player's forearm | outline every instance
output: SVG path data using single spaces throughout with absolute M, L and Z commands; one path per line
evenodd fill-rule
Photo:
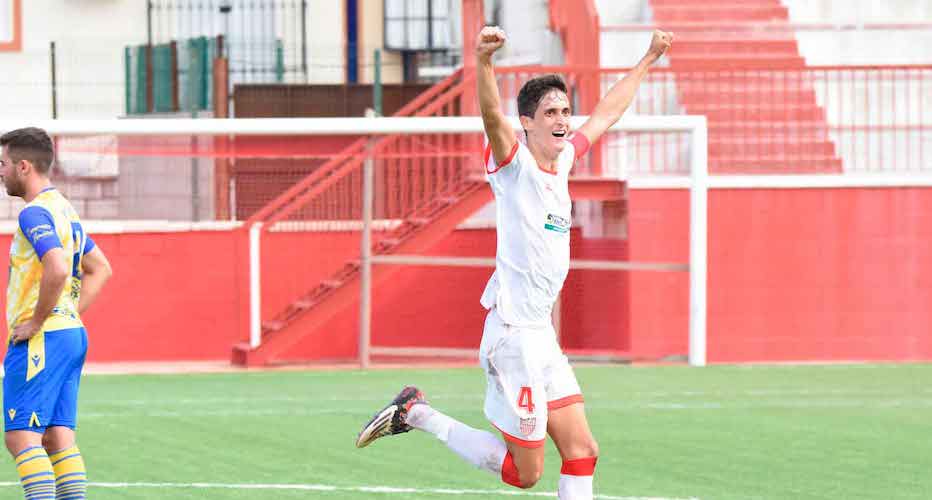
M 492 63 L 490 59 L 479 58 L 477 71 L 478 93 L 480 108 L 484 124 L 488 130 L 488 125 L 498 126 L 501 118 L 501 101 Z
M 609 126 L 619 120 L 632 101 L 642 80 L 647 73 L 650 65 L 656 60 L 656 56 L 649 54 L 643 57 L 636 66 L 629 71 L 623 79 L 615 83 L 594 109 L 592 113 L 593 117 L 610 121 Z
M 82 284 L 79 305 L 79 314 L 84 313 L 96 300 L 101 290 L 112 274 L 109 270 L 90 273 L 85 273 L 82 278 Z
M 40 325 L 44 323 L 51 313 L 57 303 L 68 280 L 68 274 L 57 270 L 52 270 L 46 269 L 43 273 L 40 283 L 38 298 L 33 314 L 32 321 Z

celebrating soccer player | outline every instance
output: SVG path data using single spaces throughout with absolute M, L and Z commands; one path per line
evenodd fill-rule
M 575 162 L 624 114 L 649 66 L 661 57 L 672 43 L 672 34 L 654 31 L 649 50 L 639 63 L 600 100 L 588 119 L 575 133 L 570 130 L 571 109 L 564 81 L 554 74 L 526 81 L 516 100 L 525 141 L 521 143 L 500 108 L 500 98 L 492 64 L 492 55 L 506 43 L 505 33 L 498 27 L 484 27 L 478 37 L 478 94 L 484 127 L 489 143 L 484 155 L 488 179 L 496 199 L 497 251 L 496 267 L 480 300 L 488 311 L 479 352 L 480 362 L 488 377 L 484 413 L 504 437 L 504 442 L 488 432 L 472 428 L 432 408 L 418 389 L 408 386 L 364 427 L 355 443 L 362 448 L 378 438 L 417 429 L 431 433 L 472 465 L 500 475 L 504 482 L 524 489 L 534 486 L 542 475 L 545 437 L 550 434 L 563 460 L 558 490 L 560 500 L 592 499 L 592 479 L 599 449 L 587 422 L 580 388 L 567 359 L 559 347 L 551 321 L 552 308 L 562 288 L 569 266 L 569 233 L 571 222 L 571 202 L 568 190 L 568 175 Z

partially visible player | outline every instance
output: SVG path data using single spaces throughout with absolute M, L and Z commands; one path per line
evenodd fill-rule
M 561 500 L 593 499 L 592 478 L 599 452 L 585 415 L 580 387 L 565 355 L 561 352 L 551 321 L 552 308 L 562 288 L 569 266 L 569 233 L 571 222 L 571 204 L 567 180 L 574 163 L 624 114 L 649 66 L 663 55 L 672 42 L 672 34 L 655 30 L 648 52 L 635 67 L 602 98 L 586 121 L 574 135 L 570 129 L 571 109 L 564 82 L 555 74 L 526 81 L 518 96 L 518 109 L 527 144 L 520 142 L 502 112 L 491 57 L 506 41 L 505 33 L 497 27 L 485 27 L 478 36 L 478 94 L 485 131 L 490 143 L 485 154 L 486 172 L 496 199 L 497 265 L 480 301 L 489 310 L 478 354 L 487 376 L 485 415 L 504 437 L 504 442 L 489 432 L 474 429 L 432 408 L 417 388 L 408 386 L 364 427 L 355 443 L 362 448 L 380 437 L 406 432 L 414 428 L 431 433 L 471 464 L 499 475 L 505 483 L 522 488 L 532 488 L 542 475 L 546 434 L 552 438 L 563 460 L 557 494 Z
M 9 195 L 22 198 L 26 203 L 18 218 L 19 225 L 12 242 L 7 300 L 8 345 L 4 362 L 3 397 L 5 444 L 14 459 L 26 499 L 85 499 L 87 482 L 85 466 L 75 440 L 78 388 L 87 348 L 87 334 L 79 315 L 93 303 L 112 271 L 105 255 L 86 233 L 74 208 L 51 184 L 49 174 L 54 155 L 52 142 L 46 131 L 36 128 L 23 128 L 0 135 L 0 177 Z

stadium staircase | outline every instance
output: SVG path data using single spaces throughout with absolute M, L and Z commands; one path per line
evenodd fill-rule
M 425 251 L 449 234 L 463 221 L 493 199 L 482 172 L 480 137 L 461 137 L 457 146 L 449 149 L 470 152 L 469 156 L 460 162 L 456 179 L 431 193 L 409 211 L 390 218 L 401 221 L 389 231 L 373 231 L 372 255 L 399 254 L 412 254 Z M 359 299 L 358 283 L 361 268 L 358 258 L 347 260 L 339 269 L 334 269 L 328 278 L 314 285 L 271 318 L 261 323 L 262 341 L 259 347 L 253 348 L 246 342 L 233 346 L 232 363 L 241 366 L 257 366 L 290 362 L 289 349 L 303 342 L 327 342 L 332 332 L 324 332 L 322 327 L 338 313 L 357 303 Z M 326 191 L 349 177 L 359 174 L 367 149 L 367 139 L 360 139 L 255 214 L 245 223 L 246 228 L 262 221 L 264 231 L 277 222 L 310 220 L 302 212 L 309 205 L 321 200 Z M 460 71 L 431 88 L 399 111 L 395 116 L 440 116 L 451 113 L 452 106 L 475 82 Z M 594 178 L 572 178 L 570 184 L 571 195 L 576 199 L 621 200 L 624 194 L 623 183 L 617 180 Z M 398 154 L 400 136 L 385 136 L 369 146 L 375 154 Z M 372 284 L 374 289 L 400 270 L 401 266 L 372 266 Z
M 830 138 L 824 109 L 817 103 L 813 85 L 806 77 L 806 66 L 790 26 L 787 8 L 778 0 L 744 0 L 737 2 L 718 0 L 650 0 L 656 25 L 672 29 L 677 37 L 669 56 L 670 66 L 675 78 L 680 102 L 688 113 L 707 115 L 709 127 L 709 166 L 713 173 L 832 173 L 841 171 L 841 161 Z

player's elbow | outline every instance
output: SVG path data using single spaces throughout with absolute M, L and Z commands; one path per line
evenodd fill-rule
M 102 280 L 105 281 L 109 279 L 113 276 L 113 270 L 108 261 L 104 261 L 94 270 L 94 274 L 99 275 Z
M 46 266 L 43 269 L 43 273 L 47 280 L 49 280 L 52 284 L 58 288 L 63 287 L 70 274 L 64 263 L 57 263 L 52 265 Z
M 109 262 L 103 254 L 99 250 L 95 249 L 85 257 L 85 261 L 83 263 L 83 273 L 86 275 L 92 275 L 96 278 L 106 281 L 113 275 L 113 271 Z

